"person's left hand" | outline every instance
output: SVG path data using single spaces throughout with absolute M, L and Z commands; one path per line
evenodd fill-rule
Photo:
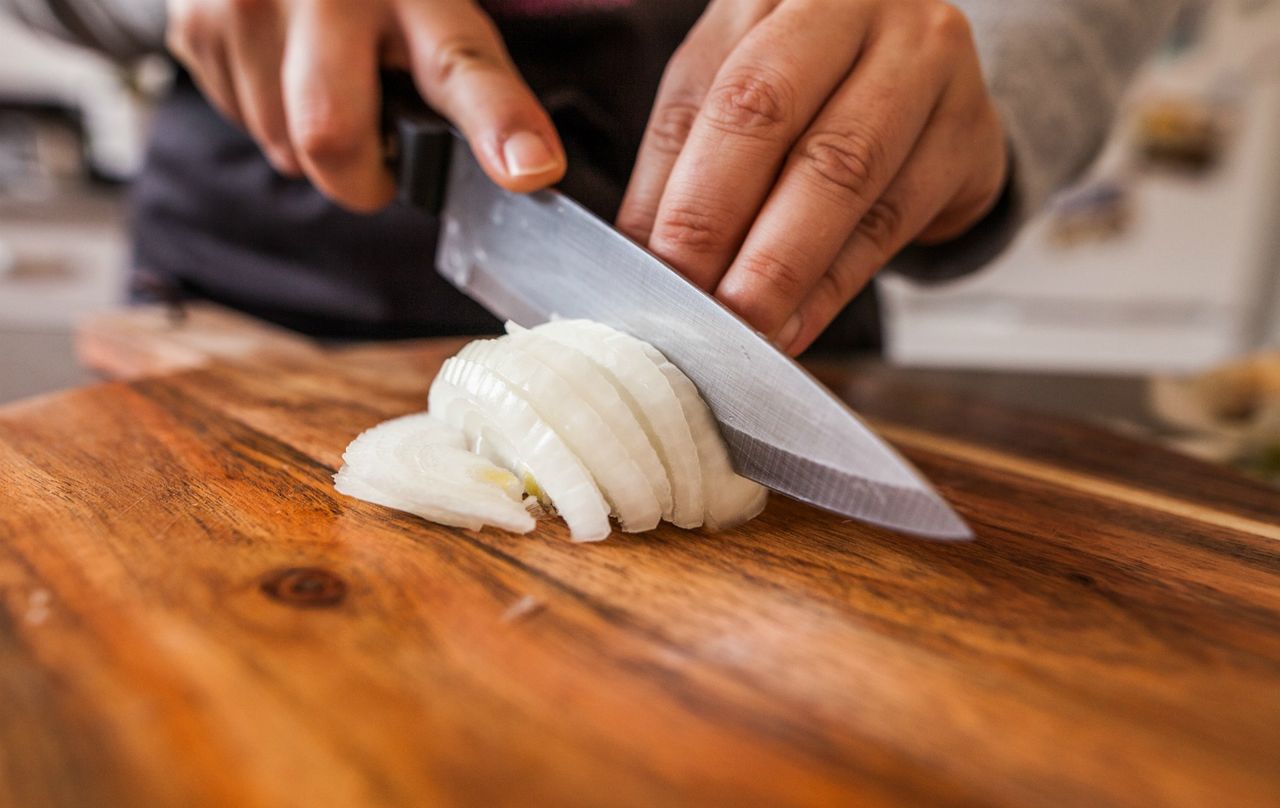
M 991 208 L 1006 182 L 1007 160 L 1003 129 L 986 90 L 968 23 L 960 11 L 940 0 L 714 0 L 668 64 L 618 220 L 618 227 L 716 296 L 792 355 L 807 347 L 880 267 L 911 242 L 935 243 L 962 235 Z

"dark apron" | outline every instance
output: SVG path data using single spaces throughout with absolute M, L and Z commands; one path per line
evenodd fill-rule
M 273 171 L 251 139 L 212 110 L 185 74 L 180 74 L 172 91 L 157 109 L 145 166 L 132 191 L 135 288 L 144 295 L 177 295 L 214 301 L 314 336 L 326 338 L 382 339 L 496 332 L 501 325 L 478 305 L 457 291 L 433 270 L 436 220 L 396 204 L 375 215 L 352 214 L 328 202 L 305 181 L 285 178 Z M 615 216 L 664 64 L 698 14 L 701 4 L 684 0 L 643 0 L 635 4 L 597 3 L 602 9 L 522 15 L 519 2 L 491 3 L 515 61 L 556 122 L 569 157 L 569 171 L 560 188 L 608 220 Z M 874 301 L 868 293 L 823 337 L 824 346 L 844 349 L 879 345 L 879 328 Z M 565 0 L 564 6 L 590 7 L 590 0 Z

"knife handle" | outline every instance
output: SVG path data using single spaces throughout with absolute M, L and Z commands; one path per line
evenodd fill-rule
M 395 178 L 398 198 L 404 204 L 421 209 L 433 215 L 439 215 L 443 204 L 453 139 L 452 126 L 424 102 L 418 93 L 409 73 L 384 71 L 381 77 L 382 99 L 382 128 L 385 144 L 385 162 Z

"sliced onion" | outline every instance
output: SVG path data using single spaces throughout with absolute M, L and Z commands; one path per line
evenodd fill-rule
M 588 541 L 604 539 L 610 534 L 609 508 L 590 473 L 555 430 L 540 417 L 535 409 L 504 380 L 488 368 L 462 357 L 455 357 L 446 361 L 431 389 L 429 403 L 431 412 L 463 431 L 470 445 L 476 446 L 486 432 L 501 436 L 502 441 L 514 454 L 512 467 L 527 472 L 566 521 L 575 540 Z
M 644 430 L 667 472 L 673 499 L 670 521 L 683 529 L 702 526 L 704 519 L 703 480 L 696 444 L 683 408 L 666 377 L 641 348 L 643 343 L 601 324 L 583 320 L 556 320 L 537 327 L 531 330 L 579 353 L 598 365 Z
M 711 412 L 690 380 L 650 344 L 590 321 L 555 321 L 529 331 L 508 323 L 509 337 L 473 342 L 444 364 L 430 390 L 428 413 L 396 419 L 362 433 L 348 448 L 334 483 L 340 492 L 447 524 L 476 529 L 488 524 L 523 533 L 535 527 L 521 494 L 527 493 L 561 513 L 576 541 L 598 540 L 609 536 L 611 512 L 625 531 L 648 530 L 664 517 L 682 527 L 728 528 L 754 516 L 764 507 L 767 490 L 735 473 Z
M 749 520 L 759 514 L 765 506 L 768 492 L 765 487 L 735 473 L 713 415 L 690 379 L 655 348 L 647 343 L 635 340 L 667 379 L 680 402 L 695 440 L 702 471 L 705 525 L 711 531 L 731 528 Z
M 360 434 L 344 452 L 344 465 L 335 476 L 335 487 L 340 493 L 413 513 L 431 521 L 471 529 L 492 525 L 521 534 L 532 530 L 536 522 L 521 503 L 521 487 L 515 475 L 468 451 L 463 433 L 431 415 L 417 414 L 387 421 Z
M 514 344 L 523 348 L 556 375 L 564 394 L 580 398 L 602 420 L 630 458 L 640 468 L 661 508 L 663 519 L 670 520 L 672 516 L 673 502 L 670 480 L 655 447 L 640 421 L 635 410 L 622 399 L 619 392 L 606 376 L 606 371 L 578 351 L 567 348 L 544 335 L 527 330 L 509 321 L 506 326 Z
M 458 358 L 474 362 L 490 370 L 533 407 L 539 418 L 548 424 L 578 458 L 592 476 L 623 530 L 634 532 L 655 528 L 661 518 L 661 507 L 641 468 L 598 413 L 559 376 L 529 350 L 509 337 L 472 342 L 458 354 Z

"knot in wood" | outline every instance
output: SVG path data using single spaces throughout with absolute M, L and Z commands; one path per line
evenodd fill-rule
M 347 591 L 347 585 L 340 577 L 324 569 L 315 567 L 298 567 L 274 571 L 264 577 L 260 586 L 262 592 L 271 599 L 298 608 L 322 608 L 335 606 L 343 600 Z

